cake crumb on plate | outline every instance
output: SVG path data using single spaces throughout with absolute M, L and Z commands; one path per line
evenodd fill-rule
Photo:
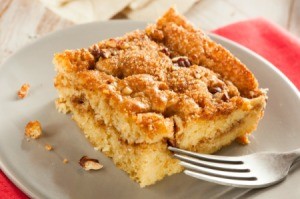
M 45 148 L 48 152 L 49 151 L 53 150 L 53 147 L 49 144 L 45 144 Z
M 21 87 L 18 92 L 18 97 L 21 99 L 25 98 L 27 95 L 30 88 L 30 84 L 26 83 L 24 83 Z
M 41 125 L 39 121 L 35 120 L 36 121 L 32 121 L 28 122 L 28 123 L 25 128 L 25 134 L 28 138 L 37 139 L 42 135 L 42 129 Z

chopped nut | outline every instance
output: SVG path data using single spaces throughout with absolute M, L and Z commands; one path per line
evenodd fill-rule
M 209 87 L 208 89 L 211 94 L 213 94 L 221 92 L 223 90 L 219 87 Z
M 122 93 L 125 95 L 129 95 L 133 92 L 131 88 L 127 86 L 122 90 Z
M 48 152 L 49 151 L 53 150 L 53 147 L 51 145 L 47 144 L 45 144 L 45 148 Z
M 103 168 L 103 164 L 102 166 L 97 159 L 93 159 L 86 156 L 84 156 L 80 159 L 79 164 L 84 168 L 82 169 L 89 170 L 98 170 L 102 168 Z
M 168 48 L 164 48 L 160 50 L 161 52 L 168 56 L 172 55 L 171 54 Z
M 39 121 L 31 121 L 26 125 L 25 130 L 25 135 L 30 138 L 34 139 L 38 139 L 42 134 L 42 130 L 41 125 Z
M 111 54 L 111 52 L 109 50 L 105 49 L 101 49 L 100 52 L 100 57 L 105 58 L 109 58 Z
M 102 58 L 106 58 L 110 57 L 111 53 L 108 49 L 99 49 L 101 48 L 97 45 L 93 45 L 93 46 L 89 48 L 89 52 L 94 56 L 95 61 L 98 61 L 100 57 Z
M 70 161 L 68 159 L 64 158 L 63 161 L 64 164 L 66 164 Z
M 190 67 L 191 65 L 190 61 L 189 60 L 186 56 L 178 56 L 180 57 L 176 57 L 172 58 L 172 62 L 177 65 L 183 67 Z
M 28 83 L 24 83 L 26 84 L 23 84 L 18 92 L 18 97 L 21 99 L 25 98 L 27 95 L 30 88 L 30 85 Z
M 91 54 L 93 55 L 95 60 L 97 61 L 100 57 L 100 49 L 98 45 L 94 45 L 92 46 L 88 49 Z
M 230 98 L 227 92 L 224 92 L 224 93 L 221 99 L 224 101 L 228 101 Z

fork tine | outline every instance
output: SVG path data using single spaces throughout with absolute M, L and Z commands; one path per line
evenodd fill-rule
M 175 157 L 182 161 L 186 161 L 192 163 L 205 167 L 224 171 L 224 170 L 236 172 L 249 172 L 249 169 L 245 168 L 244 165 L 240 164 L 231 164 L 219 162 L 212 162 L 204 160 L 197 159 L 193 157 L 189 157 L 184 155 L 174 154 L 174 158 Z
M 189 156 L 196 157 L 200 159 L 205 160 L 217 162 L 229 163 L 234 164 L 242 164 L 243 162 L 236 157 L 232 157 L 222 156 L 213 155 L 201 154 L 185 150 L 174 147 L 169 146 L 168 149 L 176 153 L 184 154 Z
M 181 161 L 180 164 L 187 169 L 192 170 L 203 173 L 209 175 L 221 177 L 225 178 L 244 179 L 251 179 L 256 178 L 249 172 L 241 172 L 223 171 L 217 170 L 209 168 L 201 167 L 202 166 L 197 166 L 193 164 L 186 162 Z
M 185 170 L 184 172 L 185 174 L 195 178 L 214 183 L 230 186 L 244 188 L 253 188 L 264 187 L 267 185 L 257 183 L 257 181 L 253 179 L 254 180 L 242 179 L 231 179 L 214 176 L 209 175 L 189 170 Z

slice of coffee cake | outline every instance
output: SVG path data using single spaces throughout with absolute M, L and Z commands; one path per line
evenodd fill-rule
M 266 94 L 260 89 L 254 75 L 236 58 L 228 51 L 208 38 L 201 30 L 197 30 L 172 8 L 155 24 L 150 25 L 144 30 L 133 31 L 120 38 L 108 39 L 92 46 L 88 49 L 69 50 L 55 55 L 54 62 L 57 72 L 55 80 L 55 86 L 59 92 L 58 107 L 63 112 L 71 111 L 74 119 L 92 144 L 107 155 L 112 158 L 116 165 L 125 171 L 142 186 L 151 185 L 165 176 L 180 172 L 182 168 L 167 149 L 168 144 L 184 149 L 205 153 L 212 153 L 229 144 L 236 139 L 245 140 L 247 135 L 256 129 L 259 120 L 262 116 L 266 101 Z

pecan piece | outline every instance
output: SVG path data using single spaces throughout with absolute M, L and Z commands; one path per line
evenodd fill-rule
M 159 51 L 163 53 L 167 56 L 170 56 L 171 54 L 168 48 L 164 48 Z
M 100 57 L 101 58 L 106 58 L 110 57 L 111 53 L 108 49 L 99 49 L 101 48 L 97 45 L 93 45 L 93 46 L 89 48 L 89 52 L 94 56 L 95 61 L 98 61 Z
M 211 94 L 214 94 L 222 91 L 223 90 L 219 87 L 209 87 L 208 89 Z
M 230 99 L 230 98 L 227 92 L 224 92 L 224 93 L 221 99 L 226 102 Z
M 81 167 L 82 166 L 83 169 L 87 171 L 90 170 L 98 170 L 102 168 L 103 168 L 103 164 L 102 166 L 97 159 L 93 159 L 86 156 L 84 156 L 80 159 L 79 163 Z
M 100 57 L 100 49 L 98 45 L 94 45 L 92 46 L 88 49 L 90 53 L 94 56 L 95 61 L 97 61 Z
M 172 62 L 177 65 L 181 67 L 189 67 L 191 66 L 191 62 L 189 60 L 186 56 L 178 56 L 180 57 L 176 57 L 172 58 Z

